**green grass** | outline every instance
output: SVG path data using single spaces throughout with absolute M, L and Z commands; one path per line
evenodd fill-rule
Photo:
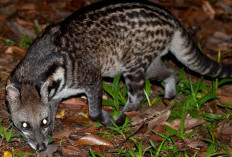
M 191 75 L 188 78 L 183 68 L 178 73 L 179 76 L 177 88 L 177 92 L 181 99 L 175 99 L 171 101 L 172 110 L 169 122 L 175 119 L 181 119 L 180 132 L 168 126 L 165 126 L 167 133 L 159 133 L 154 131 L 152 132 L 164 138 L 164 140 L 157 146 L 150 140 L 150 146 L 142 150 L 143 141 L 135 142 L 135 146 L 133 150 L 126 150 L 124 147 L 118 150 L 114 151 L 123 156 L 137 157 L 144 156 L 145 153 L 155 157 L 162 156 L 190 156 L 186 150 L 179 150 L 176 143 L 176 139 L 184 140 L 188 138 L 197 133 L 197 130 L 191 131 L 185 135 L 184 124 L 186 114 L 190 114 L 194 118 L 205 119 L 208 126 L 204 129 L 208 130 L 211 136 L 211 139 L 204 139 L 205 142 L 209 144 L 206 154 L 206 156 L 224 155 L 228 155 L 229 153 L 225 146 L 218 143 L 215 139 L 210 128 L 216 128 L 215 123 L 220 120 L 226 119 L 231 117 L 230 113 L 223 115 L 217 115 L 210 113 L 204 112 L 203 108 L 206 102 L 214 102 L 218 98 L 217 93 L 218 87 L 222 85 L 232 81 L 232 79 L 216 79 L 210 83 L 206 83 L 203 77 L 193 82 Z M 112 112 L 118 112 L 120 107 L 121 106 L 125 105 L 127 96 L 126 94 L 127 90 L 120 80 L 120 76 L 118 76 L 114 79 L 112 87 L 103 83 L 103 88 L 108 95 L 113 99 L 105 101 L 104 105 L 112 106 L 115 111 Z M 150 106 L 154 105 L 158 102 L 162 101 L 162 97 L 157 97 L 150 101 L 151 85 L 149 81 L 150 80 L 146 80 L 144 94 L 145 92 L 145 98 L 143 102 Z M 124 127 L 121 127 L 114 125 L 111 130 L 118 133 L 124 138 L 126 137 L 122 131 Z M 222 107 L 227 107 L 231 108 L 231 104 L 218 104 Z M 193 156 L 197 156 L 198 152 L 196 151 Z M 126 122 L 126 126 L 130 123 Z M 218 151 L 220 147 L 222 151 Z M 125 127 L 130 129 L 130 126 Z
M 6 46 L 10 46 L 12 45 L 20 47 L 24 49 L 28 49 L 31 45 L 32 43 L 32 39 L 30 39 L 27 35 L 23 35 L 21 41 L 19 42 L 12 40 L 4 38 L 1 38 L 1 39 L 5 44 Z M 34 23 L 34 30 L 36 35 L 38 36 L 40 34 L 40 30 L 38 26 L 37 27 L 35 20 Z
M 112 121 L 113 126 L 107 127 L 109 129 L 119 134 L 125 139 L 126 139 L 127 133 L 131 132 L 132 130 L 133 132 L 133 129 L 130 123 L 130 121 L 127 117 L 123 125 L 122 126 L 118 126 Z
M 113 111 L 112 115 L 115 117 L 119 116 L 120 112 L 120 105 L 124 106 L 125 105 L 127 101 L 126 99 L 127 93 L 127 89 L 125 85 L 124 84 L 121 88 L 120 79 L 121 75 L 117 75 L 119 76 L 114 77 L 112 85 L 107 85 L 104 81 L 102 86 L 104 91 L 112 98 L 111 100 L 107 100 L 103 99 L 102 104 L 106 106 L 111 106 L 113 107 Z
M 177 92 L 180 97 L 171 101 L 170 104 L 163 103 L 172 107 L 171 115 L 168 121 L 170 122 L 176 119 L 181 119 L 181 125 L 179 131 L 165 125 L 166 133 L 152 132 L 160 136 L 165 140 L 159 143 L 150 142 L 150 146 L 143 148 L 144 141 L 140 140 L 139 141 L 133 136 L 129 138 L 134 144 L 133 150 L 128 150 L 123 147 L 120 149 L 114 151 L 120 156 L 137 157 L 141 157 L 148 154 L 153 157 L 164 156 L 183 156 L 188 157 L 189 155 L 185 149 L 183 150 L 177 148 L 176 139 L 184 140 L 197 133 L 197 131 L 193 131 L 185 135 L 184 123 L 186 114 L 190 115 L 194 118 L 202 118 L 206 120 L 205 124 L 202 127 L 209 132 L 210 137 L 202 140 L 210 145 L 209 146 L 206 152 L 206 157 L 224 155 L 229 155 L 229 153 L 225 146 L 218 143 L 213 134 L 216 129 L 216 123 L 221 120 L 231 117 L 230 113 L 223 115 L 217 115 L 210 113 L 206 113 L 203 109 L 206 102 L 214 102 L 217 98 L 217 91 L 219 86 L 232 82 L 232 78 L 222 79 L 216 79 L 212 80 L 212 83 L 205 83 L 204 78 L 202 77 L 194 82 L 191 76 L 185 77 L 187 76 L 183 68 L 178 73 Z M 120 76 L 120 74 L 113 79 L 113 83 L 110 85 L 104 82 L 102 86 L 105 92 L 112 99 L 103 100 L 103 105 L 108 106 L 112 106 L 113 110 L 113 116 L 116 117 L 120 114 L 120 106 L 124 106 L 127 101 L 127 89 Z M 109 127 L 110 133 L 106 131 L 97 132 L 103 136 L 112 140 L 115 138 L 112 134 L 116 134 L 126 139 L 128 134 L 133 129 L 128 118 L 123 126 L 117 126 L 114 122 L 112 127 Z M 145 90 L 144 88 L 145 97 L 141 104 L 146 104 L 149 106 L 156 105 L 157 102 L 163 101 L 161 97 L 157 97 L 151 100 L 151 84 L 149 80 L 145 80 Z M 8 142 L 14 142 L 16 137 L 21 136 L 12 132 L 12 124 L 5 128 L 2 127 L 2 123 L 0 123 L 0 136 L 2 140 L 6 140 Z M 15 45 L 24 48 L 29 48 L 32 43 L 31 39 L 24 35 L 19 43 L 15 41 L 3 38 L 1 40 L 7 45 Z M 222 56 L 228 53 L 232 52 L 232 49 L 218 53 L 218 62 L 221 62 Z M 96 153 L 89 149 L 90 155 L 94 157 L 97 156 L 102 157 L 101 153 Z M 218 106 L 232 109 L 232 104 L 217 104 Z M 37 35 L 41 32 L 34 21 L 34 30 Z M 12 156 L 24 156 L 25 153 L 16 154 L 12 149 Z M 196 151 L 193 156 L 197 156 L 199 152 Z M 165 87 L 164 83 L 160 83 Z M 54 140 L 50 139 L 50 143 Z M 217 151 L 219 147 L 221 151 Z M 61 140 L 60 145 L 63 144 Z
M 1 136 L 0 142 L 2 142 L 4 140 L 9 143 L 10 143 L 14 142 L 19 141 L 15 139 L 21 137 L 21 135 L 13 133 L 13 127 L 11 123 L 7 128 L 5 128 L 2 126 L 2 122 L 0 122 L 0 138 Z M 31 155 L 31 154 L 26 152 L 16 153 L 13 148 L 11 151 L 12 157 L 22 157 L 26 155 Z M 4 152 L 3 149 L 2 152 Z
M 17 42 L 9 39 L 3 38 L 0 39 L 6 44 L 4 45 L 9 46 L 14 45 L 22 48 L 27 49 L 31 46 L 32 42 L 32 41 L 28 36 L 24 35 L 23 36 L 20 42 Z
M 20 137 L 20 135 L 18 134 L 14 134 L 13 132 L 13 128 L 11 123 L 7 128 L 5 128 L 2 126 L 2 122 L 0 122 L 0 134 L 1 140 L 6 140 L 8 142 L 13 142 L 16 140 L 14 139 Z

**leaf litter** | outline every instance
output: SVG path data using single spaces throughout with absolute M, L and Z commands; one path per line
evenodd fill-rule
M 56 124 L 53 136 L 54 142 L 45 153 L 48 155 L 89 156 L 89 146 L 95 151 L 106 155 L 114 150 L 126 148 L 128 150 L 135 150 L 135 146 L 139 141 L 143 140 L 143 148 L 150 145 L 149 141 L 154 141 L 157 145 L 166 139 L 152 132 L 154 131 L 163 134 L 171 134 L 166 129 L 165 125 L 177 131 L 181 131 L 181 119 L 179 118 L 169 122 L 173 106 L 172 102 L 166 100 L 149 107 L 145 104 L 137 111 L 125 113 L 131 121 L 134 126 L 134 131 L 128 132 L 125 140 L 118 134 L 90 120 L 88 116 L 88 109 L 87 100 L 82 98 L 71 98 L 61 103 L 57 113 Z M 0 39 L 3 38 L 18 42 L 16 45 L 11 43 L 7 45 L 0 40 L 0 77 L 1 81 L 0 85 L 1 89 L 0 99 L 1 113 L 8 113 L 4 102 L 4 87 L 10 72 L 19 61 L 25 54 L 27 48 L 23 48 L 19 46 L 22 36 L 26 34 L 32 39 L 36 37 L 34 29 L 34 19 L 40 30 L 44 29 L 48 23 L 54 23 L 60 21 L 74 11 L 88 4 L 92 3 L 97 0 L 91 0 L 85 1 L 81 0 L 51 1 L 53 2 L 44 1 L 29 2 L 25 0 L 15 1 L 4 0 L 0 2 Z M 231 12 L 232 4 L 230 0 L 223 0 L 212 2 L 207 0 L 205 1 L 190 1 L 186 0 L 178 1 L 173 1 L 151 0 L 157 2 L 166 7 L 180 20 L 194 39 L 202 44 L 206 54 L 212 58 L 216 58 L 218 50 L 223 51 L 231 48 L 232 31 Z M 198 150 L 198 156 L 204 156 L 210 145 L 202 140 L 206 138 L 210 139 L 211 135 L 202 128 L 207 126 L 208 122 L 201 118 L 194 118 L 186 114 L 184 121 L 184 130 L 183 134 L 186 135 L 195 129 L 196 133 L 183 139 L 175 137 L 178 149 L 185 150 L 192 155 Z M 205 103 L 204 111 L 212 115 L 225 115 L 231 112 L 231 104 L 232 93 L 231 85 L 226 85 L 219 89 L 219 99 L 212 103 Z M 218 141 L 226 145 L 229 151 L 231 151 L 232 137 L 231 117 L 226 119 L 217 120 L 213 134 Z M 21 139 L 16 142 L 9 143 L 5 142 L 0 146 L 0 155 L 4 156 L 8 156 L 12 155 L 12 147 L 17 154 L 23 152 L 34 153 Z M 8 114 L 1 115 L 0 117 L 5 127 L 10 123 Z M 222 62 L 226 63 L 231 62 L 231 53 L 222 58 Z M 160 91 L 160 88 L 152 88 L 152 92 Z M 104 107 L 108 111 L 112 111 L 112 107 Z M 114 140 L 109 140 L 111 136 Z

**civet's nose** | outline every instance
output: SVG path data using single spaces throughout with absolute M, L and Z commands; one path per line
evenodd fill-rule
M 42 152 L 40 151 L 45 151 L 47 148 L 45 144 L 46 143 L 40 143 L 42 144 L 37 144 L 36 147 L 37 151 Z

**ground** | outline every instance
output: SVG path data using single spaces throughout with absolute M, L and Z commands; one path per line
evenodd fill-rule
M 147 98 L 138 111 L 127 113 L 127 117 L 132 121 L 122 127 L 105 128 L 89 119 L 87 102 L 85 97 L 72 98 L 62 102 L 57 113 L 55 130 L 54 130 L 52 142 L 47 153 L 53 154 L 55 156 L 89 156 L 100 155 L 92 152 L 97 152 L 106 156 L 143 156 L 180 156 L 187 155 L 208 156 L 222 153 L 226 156 L 232 152 L 232 128 L 231 124 L 232 92 L 232 87 L 231 83 L 221 86 L 217 86 L 224 81 L 232 81 L 230 80 L 215 80 L 203 78 L 194 74 L 189 74 L 186 69 L 167 58 L 167 63 L 174 67 L 177 71 L 179 77 L 178 88 L 178 96 L 173 100 L 166 100 L 162 98 L 163 89 L 161 84 L 156 83 L 151 85 L 147 80 L 146 86 Z M 0 156 L 30 156 L 40 156 L 30 148 L 21 138 L 14 138 L 11 132 L 12 128 L 6 129 L 10 124 L 10 120 L 5 101 L 5 84 L 10 73 L 25 54 L 29 44 L 36 36 L 41 31 L 49 24 L 59 22 L 76 10 L 77 10 L 98 0 L 48 0 L 0 0 L 0 81 L 0 120 L 2 125 L 0 125 Z M 192 38 L 208 57 L 224 63 L 230 63 L 232 59 L 231 51 L 232 45 L 232 0 L 226 0 L 150 0 L 163 6 L 172 12 L 182 23 L 189 33 Z M 109 105 L 104 107 L 106 111 L 115 113 L 119 106 L 112 106 L 112 104 L 125 102 L 126 98 L 124 94 L 123 81 L 115 79 L 113 84 L 109 81 L 103 85 L 105 92 L 103 96 L 105 100 L 103 103 Z M 116 92 L 111 88 L 112 84 L 117 89 Z M 118 99 L 114 98 L 115 94 L 119 97 Z M 217 57 L 220 51 L 221 57 Z M 15 135 L 18 132 L 13 131 Z M 123 94 L 119 94 L 120 90 Z

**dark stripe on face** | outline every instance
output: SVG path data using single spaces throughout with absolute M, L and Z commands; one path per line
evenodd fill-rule
M 60 67 L 62 67 L 62 65 L 58 62 L 57 62 L 53 63 L 53 64 L 48 66 L 44 72 L 42 72 L 38 78 L 38 80 L 45 81 L 53 74 L 56 70 L 57 69 Z

